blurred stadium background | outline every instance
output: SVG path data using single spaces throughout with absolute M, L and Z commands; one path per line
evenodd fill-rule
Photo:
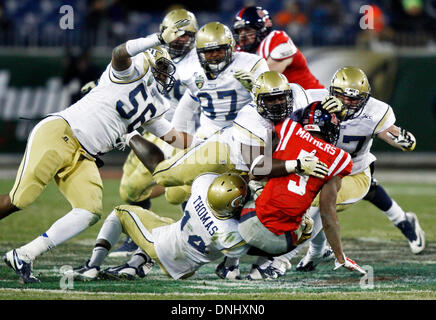
M 10 175 L 2 171 L 0 177 L 12 179 L 24 149 L 28 133 L 37 121 L 20 118 L 34 119 L 47 113 L 63 109 L 78 99 L 80 86 L 97 78 L 109 62 L 112 48 L 129 39 L 147 35 L 158 30 L 160 22 L 167 11 L 176 7 L 185 7 L 195 13 L 200 26 L 210 21 L 216 20 L 231 26 L 235 13 L 245 5 L 261 5 L 271 13 L 275 29 L 285 29 L 305 55 L 312 71 L 326 87 L 334 71 L 342 65 L 353 65 L 363 68 L 369 76 L 374 96 L 391 104 L 397 116 L 397 124 L 406 128 L 416 135 L 418 143 L 415 152 L 408 154 L 396 151 L 381 143 L 375 143 L 374 148 L 379 159 L 378 168 L 407 168 L 436 169 L 436 139 L 436 22 L 436 1 L 426 0 L 371 1 L 367 0 L 271 0 L 257 1 L 235 0 L 182 1 L 60 0 L 0 0 L 0 168 L 11 169 Z M 364 14 L 361 8 L 366 5 L 372 6 L 374 29 L 362 29 L 360 24 Z M 103 157 L 107 165 L 119 166 L 126 155 L 118 152 Z M 62 19 L 67 13 L 65 5 L 72 9 L 72 20 L 68 20 L 70 28 L 62 28 Z

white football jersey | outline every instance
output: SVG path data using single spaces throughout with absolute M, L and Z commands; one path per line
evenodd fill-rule
M 212 212 L 207 203 L 207 194 L 209 186 L 218 175 L 216 174 L 207 173 L 196 178 L 192 184 L 191 189 L 191 195 L 186 205 L 183 218 L 177 222 L 170 225 L 160 227 L 153 229 L 152 233 L 154 241 L 154 245 L 158 258 L 165 268 L 175 280 L 198 269 L 203 265 L 225 256 L 232 257 L 241 257 L 248 251 L 249 247 L 242 238 L 238 231 L 238 222 L 235 218 L 223 219 L 218 219 Z
M 389 105 L 371 96 L 365 105 L 363 110 L 358 117 L 341 122 L 340 133 L 336 146 L 346 151 L 352 156 L 353 164 L 352 175 L 359 173 L 365 170 L 376 158 L 370 151 L 373 141 L 373 137 L 377 134 L 385 130 L 394 124 L 396 120 L 393 110 Z M 307 91 L 313 101 L 320 101 L 330 94 L 326 89 L 311 89 Z
M 256 104 L 252 102 L 241 109 L 233 123 L 231 130 L 232 131 L 231 136 L 231 159 L 232 163 L 236 164 L 236 169 L 245 171 L 249 171 L 243 160 L 241 152 L 241 143 L 250 146 L 261 146 L 265 147 L 265 154 L 272 154 L 272 134 L 274 131 L 274 126 L 273 122 L 262 117 L 256 110 Z M 292 83 L 290 84 L 294 101 L 294 109 L 298 109 L 303 108 L 312 102 L 309 97 L 301 86 L 297 84 Z
M 115 76 L 110 63 L 101 76 L 97 86 L 81 99 L 66 109 L 54 114 L 62 117 L 68 122 L 77 138 L 84 148 L 92 155 L 103 154 L 115 148 L 118 139 L 124 134 L 132 131 L 142 126 L 148 131 L 160 137 L 169 131 L 172 126 L 157 126 L 155 123 L 154 128 L 149 128 L 149 124 L 163 115 L 169 108 L 169 102 L 159 92 L 154 78 L 144 53 L 141 53 L 132 58 L 134 70 L 129 78 L 121 80 Z
M 216 79 L 208 79 L 197 58 L 197 64 L 192 63 L 191 67 L 196 69 L 194 76 L 186 82 L 189 89 L 189 93 L 191 101 L 186 102 L 188 103 L 201 106 L 200 127 L 195 134 L 201 138 L 207 138 L 220 129 L 231 124 L 236 117 L 239 110 L 253 100 L 251 93 L 246 90 L 238 80 L 234 77 L 234 73 L 239 70 L 243 70 L 252 72 L 255 79 L 262 73 L 269 70 L 266 61 L 257 55 L 243 52 L 235 52 L 233 61 L 218 75 Z M 181 121 L 190 121 L 185 119 L 177 119 Z M 181 104 L 184 102 L 182 98 Z M 179 126 L 175 125 L 176 129 Z

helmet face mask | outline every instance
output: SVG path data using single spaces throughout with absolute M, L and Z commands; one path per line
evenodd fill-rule
M 346 109 L 346 113 L 342 120 L 349 120 L 358 117 L 362 112 L 366 103 L 370 97 L 370 87 L 369 82 L 364 72 L 360 69 L 353 67 L 343 67 L 336 72 L 332 79 L 329 91 L 330 91 L 330 95 L 337 97 L 342 101 Z
M 178 21 L 185 19 L 189 21 L 189 24 L 180 28 L 185 31 L 185 34 L 179 37 L 167 45 L 169 53 L 172 59 L 185 56 L 195 45 L 195 37 L 198 30 L 198 24 L 195 15 L 191 12 L 184 9 L 176 9 L 169 12 L 164 18 L 160 26 L 160 32 L 164 31 L 164 30 Z
M 236 15 L 233 25 L 233 29 L 236 41 L 243 51 L 254 53 L 263 39 L 271 32 L 272 24 L 268 11 L 260 7 L 252 6 L 241 9 Z
M 247 185 L 244 179 L 239 175 L 232 173 L 224 173 L 215 178 L 209 187 L 207 195 L 207 202 L 213 213 L 218 219 L 229 219 L 238 213 L 243 208 L 248 191 Z
M 289 84 L 285 76 L 275 71 L 268 71 L 261 74 L 256 80 L 252 89 L 257 108 L 257 112 L 263 117 L 276 123 L 291 115 L 294 103 L 293 94 Z
M 174 86 L 175 82 L 174 74 L 176 69 L 170 58 L 169 54 L 166 50 L 159 46 L 149 49 L 145 52 L 147 59 L 150 65 L 153 76 L 157 83 L 157 88 L 161 94 L 166 94 L 171 91 Z
M 201 28 L 197 34 L 196 48 L 200 63 L 206 73 L 211 75 L 215 78 L 232 62 L 235 42 L 232 33 L 228 27 L 218 22 L 210 22 Z
M 331 144 L 336 144 L 339 137 L 340 131 L 340 122 L 338 116 L 334 113 L 330 113 L 322 108 L 320 104 L 315 102 L 306 107 L 303 111 L 302 117 L 299 122 L 307 132 L 320 133 L 325 141 Z

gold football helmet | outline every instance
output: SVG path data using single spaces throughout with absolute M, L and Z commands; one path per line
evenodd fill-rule
M 209 187 L 207 195 L 207 202 L 216 217 L 222 219 L 227 219 L 232 217 L 236 214 L 238 210 L 242 208 L 247 194 L 247 184 L 243 178 L 239 175 L 234 173 L 224 173 L 215 178 L 211 185 Z
M 214 78 L 232 62 L 233 57 L 233 53 L 235 49 L 235 42 L 231 30 L 226 26 L 218 22 L 211 22 L 201 27 L 197 34 L 196 43 L 197 53 L 201 64 L 206 73 L 210 73 Z M 206 59 L 206 52 L 220 49 L 225 48 L 225 55 L 221 57 L 212 59 Z
M 294 101 L 292 91 L 287 79 L 283 74 L 275 71 L 267 71 L 258 76 L 253 85 L 252 91 L 257 107 L 257 111 L 261 116 L 274 122 L 279 122 L 292 114 Z
M 336 71 L 331 81 L 330 90 L 330 94 L 340 99 L 344 104 L 346 111 L 344 118 L 341 120 L 347 120 L 359 116 L 363 109 L 363 108 L 370 97 L 371 88 L 366 74 L 360 69 L 355 67 L 342 67 Z
M 176 69 L 167 50 L 160 46 L 156 46 L 145 51 L 144 53 L 151 68 L 154 77 L 158 84 L 158 89 L 160 93 L 164 94 L 169 92 L 173 88 L 175 81 L 174 74 Z
M 198 24 L 195 15 L 191 12 L 185 9 L 175 9 L 167 13 L 160 25 L 160 30 L 161 34 L 166 28 L 181 20 L 188 20 L 189 24 L 180 28 L 185 31 L 184 35 L 179 37 L 168 45 L 168 51 L 172 59 L 186 55 L 194 46 L 195 42 L 195 37 L 198 30 Z

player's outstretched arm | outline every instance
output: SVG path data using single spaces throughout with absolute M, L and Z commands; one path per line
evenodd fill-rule
M 190 23 L 188 19 L 184 19 L 175 22 L 174 25 L 167 28 L 160 33 L 153 34 L 146 37 L 130 40 L 114 48 L 112 52 L 112 67 L 117 71 L 121 71 L 128 70 L 131 64 L 131 57 L 132 57 L 150 48 L 163 44 L 167 44 L 184 34 L 185 31 L 180 29 Z
M 416 139 L 412 133 L 398 126 L 393 125 L 388 128 L 377 135 L 380 138 L 392 146 L 403 151 L 409 152 L 414 150 L 416 145 Z
M 337 216 L 336 208 L 337 194 L 341 186 L 341 178 L 334 176 L 322 187 L 320 194 L 320 211 L 323 229 L 327 239 L 336 257 L 334 271 L 342 267 L 343 267 L 351 271 L 355 270 L 362 274 L 366 274 L 366 272 L 355 262 L 346 256 L 342 248 L 340 232 L 340 228 Z

